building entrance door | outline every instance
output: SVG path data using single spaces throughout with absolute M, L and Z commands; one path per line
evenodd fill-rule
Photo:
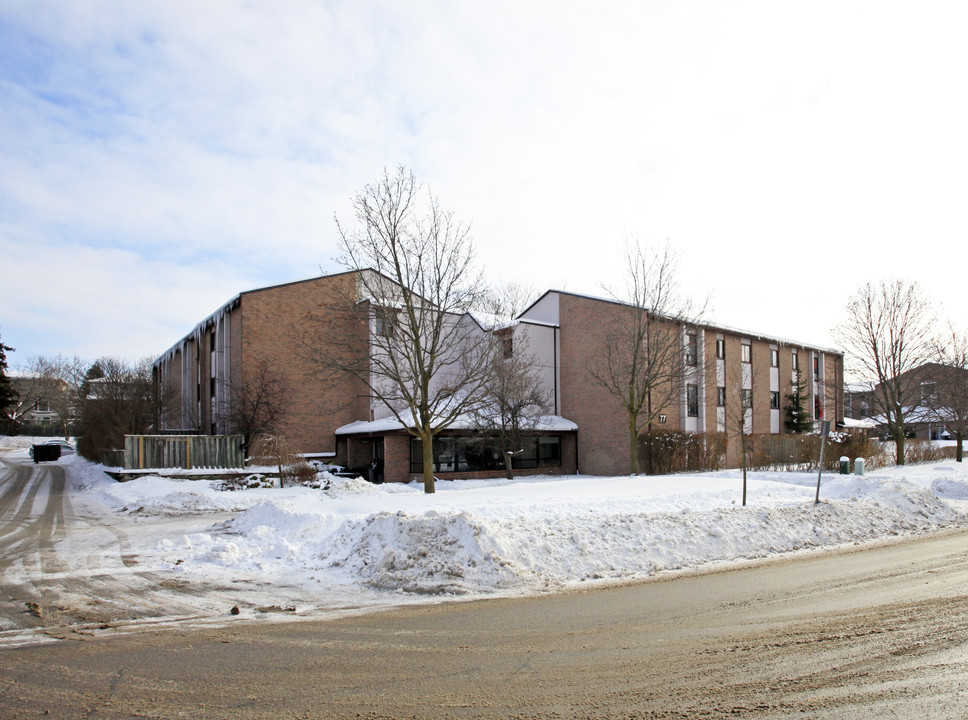
M 374 438 L 371 444 L 372 449 L 371 454 L 371 459 L 368 478 L 370 482 L 380 484 L 384 482 L 384 438 Z

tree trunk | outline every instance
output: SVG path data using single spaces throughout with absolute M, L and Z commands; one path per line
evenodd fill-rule
M 425 493 L 430 494 L 435 493 L 435 486 L 433 456 L 433 439 L 422 435 L 422 459 L 424 486 Z
M 905 440 L 903 427 L 896 431 L 894 435 L 896 447 L 896 465 L 901 466 L 905 465 L 905 448 L 904 446 Z
M 512 456 L 507 452 L 503 452 L 503 461 L 505 466 L 507 479 L 512 480 L 514 479 L 513 471 Z
M 740 421 L 741 439 L 741 457 L 743 479 L 742 504 L 745 508 L 747 497 L 747 441 L 745 431 L 745 419 Z
M 629 422 L 630 459 L 631 475 L 639 475 L 639 464 L 637 434 L 637 416 L 630 413 L 628 418 Z
M 963 462 L 963 431 L 959 429 L 956 433 L 957 444 L 956 449 L 956 462 Z

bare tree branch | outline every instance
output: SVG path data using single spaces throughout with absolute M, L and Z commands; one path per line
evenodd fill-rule
M 357 275 L 354 297 L 345 296 L 341 312 L 357 329 L 355 338 L 321 349 L 315 354 L 319 366 L 332 372 L 357 378 L 367 387 L 372 401 L 385 408 L 422 443 L 425 492 L 434 492 L 433 438 L 479 404 L 481 392 L 491 377 L 490 336 L 469 313 L 482 302 L 486 289 L 481 274 L 474 266 L 474 248 L 468 227 L 440 208 L 437 199 L 427 191 L 426 196 L 410 172 L 401 167 L 360 191 L 353 200 L 356 224 L 347 228 L 337 218 L 342 264 Z
M 667 244 L 658 248 L 645 248 L 631 241 L 627 246 L 625 258 L 625 288 L 607 289 L 610 295 L 624 306 L 617 315 L 620 319 L 614 330 L 606 339 L 600 362 L 589 369 L 591 377 L 617 399 L 627 414 L 631 473 L 639 473 L 638 436 L 643 429 L 651 425 L 665 408 L 679 401 L 687 378 L 699 366 L 699 353 L 694 357 L 687 357 L 683 330 L 700 322 L 706 306 L 697 306 L 682 294 L 678 280 L 678 254 Z
M 934 358 L 937 344 L 934 337 L 935 322 L 930 303 L 918 284 L 897 279 L 863 286 L 848 300 L 846 320 L 835 328 L 835 333 L 846 352 L 849 373 L 867 385 L 873 413 L 881 416 L 896 444 L 896 463 L 904 465 L 905 426 L 912 411 L 920 402 L 920 381 L 915 371 Z

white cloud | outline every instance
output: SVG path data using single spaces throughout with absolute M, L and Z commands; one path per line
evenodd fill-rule
M 0 111 L 0 221 L 6 273 L 18 279 L 0 289 L 2 339 L 51 352 L 137 356 L 166 347 L 224 300 L 247 288 L 311 276 L 336 255 L 334 213 L 349 219 L 351 195 L 387 167 L 406 163 L 461 217 L 472 221 L 482 260 L 494 277 L 593 293 L 613 277 L 627 234 L 683 247 L 686 285 L 716 298 L 716 321 L 822 343 L 854 286 L 890 274 L 919 279 L 954 306 L 961 268 L 943 258 L 964 240 L 968 109 L 961 84 L 965 11 L 950 3 L 925 3 L 914 12 L 894 3 L 854 2 L 794 6 L 774 2 L 520 3 L 268 3 L 198 2 L 7 3 L 0 11 L 0 91 L 6 99 Z M 114 327 L 96 319 L 114 287 L 135 291 L 116 304 L 137 305 L 145 330 L 120 344 Z M 39 272 L 83 291 L 68 302 L 25 281 Z M 57 328 L 42 337 L 32 328 L 46 315 L 87 330 L 83 344 Z M 91 272 L 84 284 L 63 278 Z

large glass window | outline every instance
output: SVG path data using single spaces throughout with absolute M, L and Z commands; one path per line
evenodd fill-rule
M 752 363 L 752 351 L 751 344 L 744 342 L 741 346 L 741 362 L 746 363 Z
M 698 389 L 697 385 L 691 384 L 686 386 L 687 394 L 687 415 L 691 417 L 697 417 L 699 408 Z
M 686 337 L 686 341 L 685 360 L 687 365 L 692 366 L 696 366 L 698 361 L 697 338 L 695 333 L 689 333 Z
M 434 439 L 434 472 L 467 472 L 500 470 L 504 469 L 499 443 L 493 439 L 469 436 L 443 436 Z M 529 469 L 543 467 L 559 467 L 561 463 L 561 436 L 539 436 L 526 438 L 518 452 L 512 457 L 512 468 L 517 469 Z M 411 439 L 411 473 L 422 473 L 422 441 L 416 437 Z

